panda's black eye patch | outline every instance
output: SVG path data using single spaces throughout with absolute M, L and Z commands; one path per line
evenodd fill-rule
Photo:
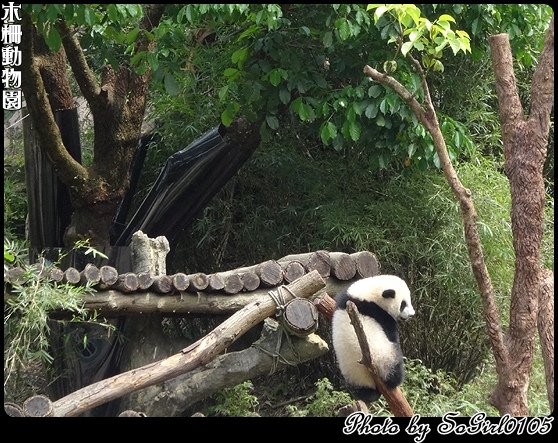
M 401 305 L 400 306 L 400 312 L 402 312 L 407 306 L 407 305 L 406 301 L 402 301 Z
M 395 296 L 395 290 L 391 289 L 386 289 L 388 290 L 383 291 L 382 296 L 385 298 L 394 298 Z

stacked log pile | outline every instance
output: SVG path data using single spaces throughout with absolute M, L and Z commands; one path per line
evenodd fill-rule
M 291 283 L 300 277 L 316 269 L 323 278 L 333 277 L 338 280 L 345 281 L 377 275 L 379 271 L 378 261 L 372 253 L 365 251 L 349 254 L 340 252 L 317 251 L 309 253 L 290 255 L 277 260 L 268 260 L 256 265 L 213 274 L 197 273 L 193 274 L 177 273 L 170 275 L 161 275 L 154 277 L 145 272 L 119 274 L 115 268 L 108 266 L 97 267 L 89 263 L 82 272 L 72 267 L 65 270 L 54 267 L 50 272 L 50 278 L 55 281 L 77 285 L 89 285 L 100 291 L 114 290 L 129 295 L 144 292 L 152 292 L 162 295 L 179 293 L 183 295 L 205 293 L 229 295 L 244 293 Z M 23 270 L 19 268 L 11 268 L 4 276 L 6 283 L 21 283 Z

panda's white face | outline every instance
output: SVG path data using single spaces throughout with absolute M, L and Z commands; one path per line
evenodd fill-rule
M 406 283 L 399 277 L 392 275 L 377 275 L 379 276 L 370 277 L 359 280 L 351 285 L 347 290 L 348 294 L 353 297 L 360 300 L 374 302 L 380 307 L 397 320 L 406 320 L 416 313 L 411 303 L 410 291 Z

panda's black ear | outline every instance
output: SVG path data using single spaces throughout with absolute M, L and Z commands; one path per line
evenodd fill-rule
M 383 291 L 382 296 L 385 298 L 395 298 L 395 290 L 391 289 L 386 289 L 388 290 Z

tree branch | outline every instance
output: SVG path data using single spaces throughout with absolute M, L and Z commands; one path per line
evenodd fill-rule
M 93 72 L 87 62 L 83 50 L 74 32 L 63 19 L 58 23 L 58 27 L 70 66 L 82 93 L 90 105 L 92 112 L 95 112 L 96 106 L 99 102 L 100 87 L 96 80 Z
M 508 34 L 502 33 L 488 37 L 492 53 L 492 62 L 495 79 L 497 94 L 499 103 L 506 104 L 505 106 L 499 106 L 499 113 L 504 147 L 509 144 L 507 143 L 511 138 L 516 124 L 524 120 L 524 115 L 516 83 L 513 66 L 513 59 Z
M 424 94 L 424 98 L 426 106 L 427 111 L 430 111 L 435 117 L 434 107 L 432 103 L 431 97 L 426 79 L 426 76 L 422 67 L 419 61 L 414 58 L 409 52 L 407 56 L 414 66 L 419 75 Z
M 381 73 L 368 65 L 366 65 L 363 71 L 365 75 L 390 88 L 396 92 L 408 105 L 423 124 L 427 127 L 428 123 L 426 116 L 426 113 L 423 107 L 405 87 L 394 78 L 386 74 Z M 425 94 L 428 93 L 426 89 Z
M 362 353 L 362 360 L 359 362 L 364 365 L 370 372 L 377 390 L 383 395 L 387 402 L 391 411 L 395 416 L 406 417 L 411 417 L 414 413 L 401 391 L 399 387 L 393 389 L 389 389 L 382 380 L 372 358 L 369 345 L 359 316 L 359 312 L 356 306 L 352 301 L 348 301 L 346 309 L 356 333 Z
M 74 189 L 81 189 L 89 178 L 88 170 L 72 158 L 63 143 L 59 129 L 55 121 L 39 69 L 34 59 L 33 36 L 33 25 L 29 14 L 23 12 L 22 31 L 22 87 L 26 100 L 27 106 L 33 119 L 34 126 L 39 136 L 41 149 L 45 152 L 57 175 L 63 183 Z
M 405 87 L 389 75 L 383 74 L 368 66 L 364 67 L 364 73 L 378 82 L 394 90 L 410 107 L 431 135 L 446 179 L 460 204 L 461 213 L 464 224 L 464 235 L 472 268 L 479 290 L 483 304 L 483 313 L 497 368 L 499 375 L 504 371 L 508 358 L 508 354 L 504 341 L 499 312 L 495 303 L 492 283 L 487 269 L 476 223 L 478 217 L 471 196 L 471 191 L 463 186 L 451 162 L 443 135 L 441 131 L 431 99 L 424 73 L 419 64 L 418 69 L 425 95 L 425 101 L 429 107 L 425 110 Z
M 543 49 L 539 57 L 537 67 L 533 75 L 531 90 L 531 107 L 529 119 L 535 119 L 539 121 L 541 133 L 548 134 L 550 123 L 550 114 L 553 106 L 554 92 L 554 17 L 553 15 L 546 35 Z

